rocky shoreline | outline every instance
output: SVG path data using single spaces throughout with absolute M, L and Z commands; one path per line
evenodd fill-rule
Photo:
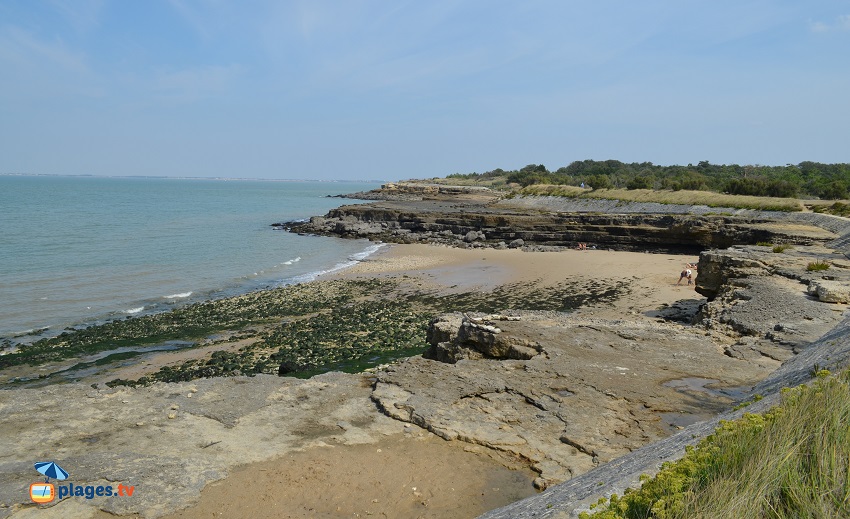
M 574 247 L 581 242 L 604 249 L 674 253 L 697 253 L 702 250 L 763 242 L 805 245 L 825 244 L 840 237 L 834 231 L 817 225 L 828 216 L 819 215 L 816 222 L 802 218 L 793 225 L 776 219 L 789 215 L 750 211 L 746 212 L 720 209 L 710 212 L 665 212 L 655 204 L 623 204 L 628 210 L 619 211 L 616 204 L 589 205 L 585 202 L 517 199 L 504 199 L 486 192 L 452 194 L 434 193 L 426 197 L 399 201 L 399 195 L 392 190 L 383 200 L 366 204 L 342 206 L 323 216 L 312 217 L 309 221 L 280 223 L 275 226 L 292 232 L 378 240 L 390 243 L 433 243 L 459 247 L 522 248 L 544 251 L 547 247 Z M 601 212 L 586 209 L 598 206 L 605 209 Z M 554 210 L 558 205 L 557 201 L 568 210 Z M 378 192 L 372 198 L 381 198 Z
M 244 351 L 264 367 L 254 377 L 239 375 L 249 364 L 235 363 L 228 376 L 113 388 L 82 383 L 0 391 L 0 435 L 16 441 L 0 458 L 0 518 L 25 514 L 34 507 L 21 492 L 31 481 L 31 457 L 57 457 L 73 467 L 74 476 L 88 482 L 131 480 L 146 491 L 133 500 L 66 500 L 37 511 L 72 517 L 96 517 L 100 510 L 115 514 L 160 517 L 198 500 L 201 488 L 226 476 L 234 467 L 321 445 L 378 444 L 385 436 L 433 434 L 508 465 L 520 463 L 534 470 L 534 486 L 547 491 L 491 512 L 484 517 L 571 517 L 597 498 L 636 484 L 640 473 L 649 473 L 712 430 L 719 417 L 733 416 L 732 407 L 758 394 L 766 398 L 748 409 L 760 409 L 774 401 L 780 387 L 807 381 L 814 366 L 833 370 L 850 363 L 850 322 L 846 316 L 850 278 L 845 219 L 831 219 L 820 227 L 801 214 L 799 222 L 751 215 L 570 214 L 536 208 L 537 201 L 500 200 L 480 190 L 451 192 L 424 190 L 406 200 L 343 207 L 307 223 L 282 225 L 295 232 L 366 237 L 399 243 L 436 243 L 491 254 L 572 248 L 577 240 L 604 249 L 701 252 L 695 292 L 654 307 L 642 271 L 603 280 L 529 281 L 482 290 L 458 287 L 442 267 L 417 266 L 402 276 L 363 274 L 371 291 L 360 302 L 412 299 L 417 309 L 442 307 L 448 310 L 421 329 L 424 353 L 352 374 L 329 372 L 306 380 L 263 374 L 266 368 L 282 373 L 262 347 Z M 240 341 L 267 341 L 279 326 L 317 326 L 326 316 L 310 294 L 300 315 L 284 315 L 275 307 L 292 295 L 251 295 L 267 314 L 262 326 L 241 317 L 249 308 L 237 305 L 232 326 Z M 353 285 L 317 283 L 316 290 L 341 293 Z M 354 315 L 358 304 L 352 298 L 338 301 L 344 315 Z M 328 346 L 324 340 L 298 347 L 305 356 Z M 778 253 L 758 241 L 793 245 Z M 409 317 L 409 310 L 399 308 L 386 322 Z M 816 260 L 830 265 L 827 271 L 808 270 Z M 378 306 L 368 306 L 366 314 L 380 316 Z M 666 266 L 656 264 L 657 276 L 666 276 Z M 482 266 L 480 254 L 466 272 Z

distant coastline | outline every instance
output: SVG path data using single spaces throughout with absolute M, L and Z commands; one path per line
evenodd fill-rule
M 233 181 L 256 181 L 279 182 L 313 182 L 324 183 L 381 184 L 388 181 L 375 179 L 367 180 L 335 179 L 301 179 L 297 178 L 287 179 L 252 177 L 214 177 L 192 176 L 168 176 L 146 175 L 109 175 L 46 173 L 0 173 L 0 177 L 5 176 L 42 177 L 99 178 L 124 178 L 147 179 L 170 180 L 210 180 Z

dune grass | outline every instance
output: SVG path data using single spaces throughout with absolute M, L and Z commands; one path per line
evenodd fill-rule
M 644 480 L 641 488 L 600 503 L 593 512 L 581 514 L 582 519 L 766 518 L 779 519 L 804 518 L 850 518 L 850 371 L 834 376 L 821 370 L 814 384 L 783 391 L 781 404 L 762 414 L 746 414 L 739 420 L 721 423 L 720 427 L 695 448 L 690 448 L 680 461 L 665 464 L 655 478 Z
M 819 259 L 814 262 L 808 263 L 806 270 L 810 272 L 824 271 L 830 269 L 830 263 L 824 260 Z
M 850 201 L 818 201 L 807 204 L 813 212 L 845 217 L 850 217 Z
M 542 196 L 560 196 L 578 198 L 588 198 L 617 200 L 637 202 L 650 202 L 666 204 L 699 205 L 705 205 L 711 207 L 722 207 L 763 210 L 786 211 L 803 211 L 803 204 L 798 199 L 731 195 L 706 191 L 633 189 L 607 189 L 589 190 L 574 186 L 560 185 L 543 185 L 535 184 L 522 189 L 519 194 Z

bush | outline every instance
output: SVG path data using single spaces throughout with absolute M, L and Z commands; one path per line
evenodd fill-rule
M 787 244 L 778 244 L 773 247 L 772 251 L 775 253 L 781 253 L 785 251 L 785 250 L 792 249 L 793 247 Z
M 807 266 L 806 270 L 811 272 L 812 271 L 822 271 L 826 270 L 830 268 L 830 264 L 827 262 L 822 260 L 818 260 L 814 262 L 810 262 Z
M 810 388 L 805 385 L 782 391 L 782 403 L 763 414 L 745 414 L 739 420 L 724 422 L 695 448 L 686 446 L 686 455 L 677 462 L 665 463 L 655 478 L 642 478 L 642 487 L 637 490 L 628 489 L 622 497 L 615 496 L 592 507 L 595 512 L 579 514 L 584 519 L 666 519 L 748 517 L 783 519 L 810 517 L 827 518 L 850 517 L 850 427 L 847 422 L 850 417 L 850 371 L 834 377 L 820 368 L 815 374 L 818 378 Z

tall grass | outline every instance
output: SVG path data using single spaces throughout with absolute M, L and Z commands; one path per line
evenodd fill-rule
M 607 199 L 640 202 L 652 202 L 665 204 L 704 205 L 711 207 L 725 207 L 747 209 L 785 211 L 803 211 L 803 206 L 798 199 L 731 195 L 706 191 L 697 191 L 681 190 L 677 191 L 640 189 L 631 190 L 621 189 L 610 189 L 588 190 L 573 186 L 559 185 L 543 185 L 535 184 L 522 189 L 520 193 L 526 195 L 549 196 L 561 196 L 575 198 Z
M 740 420 L 725 422 L 696 448 L 690 448 L 680 461 L 666 464 L 655 478 L 645 480 L 640 490 L 628 491 L 622 498 L 614 497 L 595 513 L 581 515 L 597 519 L 760 518 L 780 519 L 803 518 L 850 518 L 850 382 L 850 370 L 836 377 L 821 371 L 812 387 L 803 386 L 783 392 L 782 403 L 762 415 L 747 414 Z

